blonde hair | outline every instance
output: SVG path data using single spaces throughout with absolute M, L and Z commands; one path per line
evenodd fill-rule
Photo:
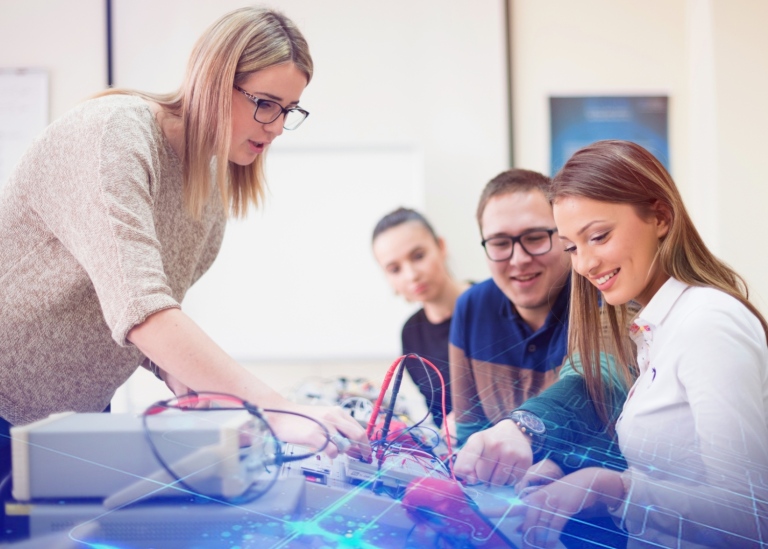
M 244 217 L 250 204 L 257 206 L 263 197 L 266 184 L 264 174 L 264 155 L 259 155 L 251 165 L 241 166 L 228 161 L 231 137 L 232 88 L 256 72 L 279 64 L 292 63 L 311 81 L 313 65 L 306 40 L 292 21 L 275 10 L 250 7 L 245 7 L 230 12 L 211 25 L 197 41 L 190 56 L 182 85 L 176 92 L 168 94 L 154 94 L 132 90 L 110 89 L 98 95 L 133 94 L 158 103 L 167 113 L 180 119 L 184 141 L 181 156 L 183 171 L 185 206 L 193 216 L 199 217 L 210 197 L 211 181 L 211 165 L 214 157 L 216 185 L 225 208 L 236 217 Z
M 748 288 L 742 277 L 711 253 L 704 243 L 688 214 L 676 185 L 665 168 L 649 151 L 631 141 L 598 141 L 577 151 L 554 177 L 548 196 L 553 203 L 564 197 L 582 197 L 609 203 L 631 204 L 642 218 L 647 218 L 657 212 L 666 217 L 669 225 L 668 234 L 661 240 L 655 261 L 663 273 L 689 285 L 717 288 L 743 303 L 760 321 L 768 339 L 768 323 L 748 299 Z M 579 351 L 589 392 L 604 421 L 608 416 L 606 408 L 601 409 L 603 391 L 599 357 L 601 351 L 612 354 L 620 365 L 627 383 L 637 375 L 636 361 L 626 332 L 629 320 L 627 305 L 613 306 L 604 302 L 599 306 L 599 292 L 587 279 L 573 271 L 569 327 L 569 353 Z M 600 338 L 600 306 L 608 319 L 609 338 Z

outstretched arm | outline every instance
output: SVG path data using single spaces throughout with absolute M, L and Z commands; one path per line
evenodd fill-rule
M 573 357 L 575 364 L 567 360 L 560 372 L 560 380 L 539 395 L 528 400 L 519 408 L 535 414 L 543 420 L 547 430 L 544 445 L 537 455 L 537 459 L 549 458 L 556 462 L 566 474 L 587 466 L 606 466 L 620 471 L 627 467 L 615 439 L 609 432 L 589 394 L 585 380 L 580 373 L 580 358 L 577 353 Z M 606 391 L 604 396 L 614 420 L 620 412 L 626 397 L 626 390 L 617 373 L 614 359 L 601 353 L 601 370 Z
M 232 394 L 263 408 L 271 408 L 299 412 L 315 418 L 324 423 L 332 435 L 338 432 L 351 440 L 357 451 L 367 457 L 370 453 L 370 448 L 363 428 L 350 416 L 339 407 L 302 406 L 287 400 L 231 358 L 189 317 L 178 308 L 169 308 L 153 314 L 129 332 L 128 340 L 135 345 L 149 358 L 186 387 L 196 391 L 208 391 Z M 324 443 L 325 438 L 320 429 L 309 421 L 283 414 L 274 414 L 269 416 L 269 422 L 281 440 L 318 447 Z M 329 445 L 327 451 L 333 458 L 337 451 L 333 445 Z
M 520 480 L 533 462 L 533 455 L 530 441 L 511 420 L 505 419 L 490 428 L 477 432 L 470 436 L 466 443 L 459 452 L 454 467 L 455 474 L 469 484 L 475 484 L 479 482 L 485 482 L 497 485 L 513 484 Z
M 534 457 L 530 438 L 522 433 L 512 420 L 503 420 L 490 428 L 472 435 L 459 453 L 455 465 L 455 472 L 470 481 L 490 482 L 496 484 L 506 484 L 518 482 L 534 461 L 549 458 L 567 473 L 588 466 L 600 465 L 619 470 L 625 469 L 626 465 L 613 438 L 609 435 L 590 398 L 583 377 L 575 371 L 571 363 L 567 361 L 560 374 L 560 379 L 539 395 L 528 400 L 519 408 L 533 413 L 544 421 L 547 431 L 543 445 Z M 625 397 L 624 388 L 613 375 L 613 361 L 601 356 L 605 383 L 612 390 L 611 399 L 618 412 Z

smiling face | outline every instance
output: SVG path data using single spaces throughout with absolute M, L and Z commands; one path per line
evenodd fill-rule
M 450 280 L 446 265 L 446 251 L 443 239 L 436 240 L 432 234 L 423 224 L 416 221 L 407 221 L 386 230 L 378 235 L 373 242 L 373 252 L 379 264 L 384 270 L 387 279 L 393 289 L 408 301 L 425 303 L 438 298 Z
M 514 246 L 512 258 L 505 261 L 493 261 L 486 258 L 494 282 L 513 304 L 520 315 L 532 328 L 537 329 L 544 323 L 554 301 L 565 284 L 570 272 L 570 266 L 567 257 L 555 240 L 550 251 L 540 256 L 529 256 L 517 242 Z M 542 192 L 537 190 L 501 194 L 493 197 L 487 203 L 481 217 L 481 230 L 483 239 L 499 236 L 517 236 L 532 229 L 553 229 L 555 225 L 551 206 Z
M 283 132 L 284 116 L 280 116 L 274 121 L 268 124 L 263 124 L 254 120 L 255 103 L 233 87 L 232 94 L 232 134 L 229 161 L 244 166 L 253 163 L 259 154 L 263 153 L 267 146 Z M 298 105 L 300 97 L 308 82 L 306 75 L 292 63 L 286 63 L 269 67 L 252 74 L 238 85 L 248 93 L 258 98 L 275 101 L 286 109 Z
M 633 300 L 645 307 L 668 277 L 661 270 L 655 260 L 660 241 L 668 232 L 668 224 L 665 217 L 654 211 L 646 220 L 639 215 L 635 207 L 629 204 L 604 202 L 588 198 L 567 196 L 559 199 L 554 203 L 554 215 L 563 248 L 570 254 L 574 271 L 589 280 L 602 294 L 607 303 L 617 306 Z

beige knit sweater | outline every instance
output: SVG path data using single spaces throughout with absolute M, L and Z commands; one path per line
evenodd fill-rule
M 133 96 L 111 96 L 87 101 L 54 122 L 35 140 L 0 193 L 0 416 L 18 426 L 60 411 L 101 411 L 107 406 L 115 390 L 128 378 L 144 358 L 125 338 L 130 329 L 157 311 L 178 306 L 190 286 L 210 267 L 218 252 L 224 232 L 225 212 L 218 198 L 210 201 L 200 221 L 190 218 L 183 208 L 181 163 L 160 130 L 146 102 Z

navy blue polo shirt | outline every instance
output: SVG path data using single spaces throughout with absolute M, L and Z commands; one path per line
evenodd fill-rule
M 456 363 L 451 364 L 452 385 L 454 396 L 454 409 L 457 421 L 467 423 L 483 421 L 494 423 L 557 380 L 559 368 L 563 363 L 567 350 L 568 306 L 570 295 L 570 279 L 556 298 L 543 326 L 539 330 L 533 331 L 520 316 L 513 305 L 492 280 L 489 279 L 470 288 L 459 297 L 451 324 L 450 343 L 464 354 Z

